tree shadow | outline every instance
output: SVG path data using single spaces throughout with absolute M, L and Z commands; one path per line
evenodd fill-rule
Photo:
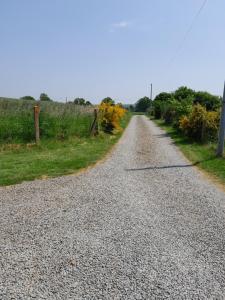
M 201 163 L 203 162 L 210 161 L 216 159 L 216 157 L 208 159 L 205 160 L 199 161 L 198 161 L 192 164 L 184 164 L 178 165 L 180 164 L 175 165 L 159 166 L 152 166 L 139 168 L 135 168 L 125 169 L 125 171 L 134 171 L 151 170 L 160 170 L 164 169 L 179 168 L 187 168 L 196 166 Z
M 166 137 L 170 137 L 172 136 L 168 133 L 163 133 L 159 134 L 154 134 L 155 137 L 162 138 Z
M 164 132 L 166 133 L 156 134 L 155 133 L 154 137 L 159 138 L 170 138 L 170 140 L 171 144 L 176 145 L 177 145 L 177 143 L 176 139 L 180 140 L 179 141 L 178 145 L 179 144 L 184 145 L 194 144 L 198 144 L 202 145 L 204 143 L 198 142 L 197 142 L 189 138 L 182 136 L 178 133 L 170 133 Z

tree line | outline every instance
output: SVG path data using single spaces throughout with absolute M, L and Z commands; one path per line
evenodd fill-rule
M 192 89 L 185 86 L 183 86 L 172 92 L 163 92 L 157 95 L 153 101 L 148 97 L 143 97 L 138 100 L 134 105 L 130 105 L 129 108 L 131 111 L 140 112 L 148 112 L 154 106 L 155 116 L 156 118 L 160 118 L 162 113 L 162 104 L 174 102 L 172 103 L 176 104 L 181 103 L 185 101 L 192 105 L 201 104 L 207 111 L 211 110 L 212 111 L 218 109 L 221 105 L 221 97 L 211 94 L 205 91 L 196 91 Z
M 68 103 L 73 103 L 77 105 L 88 106 L 93 104 L 91 102 L 86 100 L 83 98 L 76 98 L 72 101 L 68 101 Z M 53 100 L 45 93 L 41 93 L 39 98 L 38 101 L 45 101 L 52 102 L 55 100 Z M 34 97 L 30 96 L 24 96 L 20 98 L 21 100 L 36 101 L 36 99 Z
M 89 101 L 88 101 L 83 98 L 76 97 L 73 101 L 68 101 L 68 103 L 73 103 L 77 105 L 85 106 L 89 106 L 94 105 Z M 53 100 L 45 93 L 41 93 L 39 98 L 38 101 L 46 101 L 53 102 Z M 100 102 L 102 103 L 106 103 L 112 105 L 112 106 L 115 105 L 115 101 L 110 97 L 106 97 Z M 20 98 L 21 100 L 36 101 L 36 99 L 34 97 L 30 96 L 24 96 Z M 117 103 L 117 105 L 123 106 L 122 103 Z

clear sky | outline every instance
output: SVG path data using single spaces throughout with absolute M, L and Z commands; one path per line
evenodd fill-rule
M 77 97 L 83 97 L 92 102 L 97 103 L 104 97 L 108 96 L 125 103 L 133 103 L 142 96 L 149 95 L 150 83 L 153 83 L 154 95 L 162 91 L 172 91 L 183 84 L 197 90 L 206 90 L 221 96 L 225 77 L 225 0 L 208 0 L 203 10 L 194 23 L 191 31 L 178 52 L 177 50 L 203 1 L 199 0 L 26 0 L 0 0 L 0 96 L 11 97 L 20 97 L 26 95 L 31 95 L 37 98 L 41 92 L 45 92 L 55 100 L 65 100 L 67 95 L 69 101 Z

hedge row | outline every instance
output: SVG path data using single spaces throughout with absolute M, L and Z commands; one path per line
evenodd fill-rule
M 182 87 L 171 93 L 162 93 L 157 95 L 149 112 L 157 119 L 163 119 L 167 124 L 171 124 L 179 130 L 185 135 L 196 141 L 201 142 L 215 141 L 218 136 L 221 102 L 221 98 L 210 94 L 206 92 L 196 92 L 186 87 Z

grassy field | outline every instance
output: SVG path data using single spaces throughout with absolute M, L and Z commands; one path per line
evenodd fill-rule
M 34 144 L 8 144 L 0 146 L 0 185 L 2 186 L 14 184 L 39 178 L 54 177 L 67 174 L 71 174 L 78 170 L 94 164 L 106 154 L 121 136 L 122 132 L 113 135 L 102 133 L 96 137 L 85 136 L 81 137 L 73 137 L 63 140 L 43 140 L 38 146 Z M 128 123 L 130 118 L 130 114 L 126 114 L 122 121 L 121 125 L 124 129 Z
M 224 185 L 225 183 L 225 158 L 219 158 L 215 156 L 216 148 L 216 144 L 211 143 L 207 144 L 201 144 L 192 142 L 187 138 L 181 135 L 176 129 L 171 126 L 165 124 L 163 120 L 152 120 L 167 132 L 171 136 L 175 143 L 181 150 L 187 158 L 197 166 L 205 171 L 210 175 L 214 177 L 214 179 L 218 179 L 218 181 Z
M 94 106 L 84 106 L 76 105 L 73 103 L 62 103 L 43 101 L 33 101 L 9 99 L 0 98 L 0 144 L 11 143 L 32 143 L 34 140 L 34 126 L 33 107 L 38 104 L 40 107 L 40 131 L 41 139 L 47 139 L 51 138 L 60 140 L 68 138 L 71 136 L 86 137 L 90 134 L 90 127 L 93 120 L 93 114 Z

